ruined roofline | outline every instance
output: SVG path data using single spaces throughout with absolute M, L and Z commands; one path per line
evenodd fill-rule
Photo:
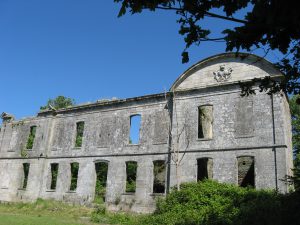
M 109 99 L 97 100 L 97 101 L 93 103 L 81 104 L 60 109 L 56 110 L 53 110 L 49 109 L 40 111 L 37 115 L 38 117 L 42 116 L 46 116 L 56 114 L 60 114 L 78 111 L 79 110 L 84 110 L 108 106 L 120 105 L 128 103 L 137 102 L 141 102 L 143 101 L 159 99 L 161 101 L 165 101 L 171 96 L 173 96 L 173 93 L 183 94 L 193 92 L 199 90 L 208 90 L 206 91 L 216 90 L 221 87 L 239 85 L 242 83 L 247 83 L 252 81 L 254 80 L 245 80 L 236 82 L 238 81 L 224 83 L 221 85 L 218 84 L 214 85 L 210 85 L 202 86 L 198 88 L 194 88 L 181 90 L 171 90 L 167 92 L 163 93 L 153 94 L 135 97 L 122 99 Z M 254 78 L 257 82 L 264 78 Z M 273 78 L 280 78 L 283 76 L 273 76 Z
M 121 99 L 110 100 L 102 99 L 104 100 L 99 100 L 93 103 L 77 105 L 66 108 L 59 109 L 54 111 L 54 110 L 49 109 L 38 112 L 37 116 L 44 116 L 55 113 L 57 114 L 61 113 L 77 111 L 77 110 L 93 108 L 104 106 L 120 105 L 121 104 L 130 103 L 140 101 L 150 100 L 160 98 L 158 99 L 165 100 L 165 97 L 169 97 L 170 96 L 170 92 L 166 92 L 166 93 L 153 94 L 129 98 Z

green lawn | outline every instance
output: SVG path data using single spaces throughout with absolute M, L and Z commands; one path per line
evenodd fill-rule
M 85 224 L 80 222 L 75 220 L 76 219 L 68 218 L 56 217 L 52 216 L 36 215 L 13 214 L 1 214 L 0 212 L 0 225 L 81 225 Z
M 65 204 L 61 202 L 39 200 L 34 203 L 10 203 L 0 204 L 0 225 L 88 225 L 93 224 L 89 220 L 93 209 L 85 207 L 80 206 L 76 206 Z M 80 218 L 88 218 L 85 220 Z

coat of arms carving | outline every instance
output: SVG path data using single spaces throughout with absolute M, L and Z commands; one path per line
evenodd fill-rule
M 226 68 L 225 65 L 220 65 L 220 69 L 218 71 L 214 72 L 213 71 L 214 77 L 214 79 L 218 82 L 226 81 L 230 79 L 231 78 L 231 74 L 233 70 L 232 68 Z

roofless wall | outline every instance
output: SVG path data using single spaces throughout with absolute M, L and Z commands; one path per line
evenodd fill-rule
M 164 195 L 176 184 L 175 168 L 172 153 L 175 147 L 184 156 L 180 166 L 180 182 L 199 181 L 208 178 L 243 186 L 252 186 L 256 188 L 273 188 L 285 193 L 289 189 L 281 179 L 290 174 L 292 165 L 291 128 L 289 108 L 285 95 L 269 95 L 259 92 L 255 95 L 242 98 L 239 83 L 267 76 L 281 80 L 282 74 L 270 63 L 254 55 L 229 53 L 214 56 L 199 62 L 183 73 L 174 83 L 167 94 L 158 94 L 120 100 L 105 101 L 63 109 L 42 111 L 35 117 L 17 121 L 10 114 L 2 113 L 3 123 L 0 133 L 0 201 L 32 201 L 38 198 L 53 199 L 86 204 L 96 201 L 104 201 L 110 210 L 129 210 L 137 212 L 150 212 L 154 210 L 156 197 Z M 132 124 L 135 117 L 139 118 L 138 140 L 134 143 L 130 137 Z M 94 188 L 100 185 L 106 190 L 99 194 Z

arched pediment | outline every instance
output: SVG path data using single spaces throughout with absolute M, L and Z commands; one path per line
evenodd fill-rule
M 224 53 L 207 58 L 197 63 L 184 72 L 174 83 L 171 88 L 171 91 L 182 90 L 196 89 L 214 86 L 218 86 L 232 83 L 236 83 L 240 81 L 244 81 L 251 80 L 255 78 L 262 78 L 267 76 L 276 77 L 282 77 L 283 75 L 274 65 L 265 59 L 255 55 L 246 53 Z

